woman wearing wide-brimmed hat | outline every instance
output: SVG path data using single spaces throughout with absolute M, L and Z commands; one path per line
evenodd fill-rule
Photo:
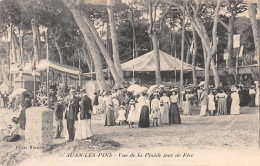
M 172 124 L 180 124 L 181 122 L 181 120 L 178 106 L 177 102 L 178 103 L 179 96 L 177 92 L 179 91 L 177 90 L 179 89 L 175 88 L 173 89 L 172 90 L 172 95 L 170 97 L 170 101 L 171 105 L 170 103 L 169 118 L 169 123 Z
M 232 115 L 236 115 L 240 114 L 240 100 L 239 95 L 237 91 L 239 91 L 234 87 L 231 88 L 232 93 L 231 95 L 232 101 L 230 113 Z

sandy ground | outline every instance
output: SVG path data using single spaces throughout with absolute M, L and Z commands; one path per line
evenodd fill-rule
M 120 126 L 104 127 L 104 115 L 95 115 L 92 119 L 92 127 L 94 135 L 91 143 L 84 141 L 65 142 L 63 139 L 54 140 L 54 145 L 52 150 L 41 155 L 47 158 L 59 156 L 60 157 L 66 157 L 69 153 L 90 152 L 96 153 L 103 152 L 108 153 L 113 152 L 149 149 L 153 151 L 152 149 L 178 149 L 201 150 L 215 150 L 219 149 L 224 150 L 258 150 L 259 120 L 258 108 L 241 107 L 241 115 L 212 116 L 200 117 L 198 114 L 199 107 L 195 107 L 192 116 L 187 116 L 181 115 L 182 124 L 176 125 L 165 125 L 147 128 L 138 128 L 135 123 L 134 128 L 129 129 L 127 125 Z M 0 165 L 14 165 L 18 163 L 23 165 L 27 165 L 25 159 L 33 160 L 31 156 L 31 152 L 21 149 L 17 149 L 16 146 L 23 145 L 25 144 L 24 135 L 21 140 L 15 143 L 6 143 L 0 140 Z M 0 116 L 3 117 L 0 121 L 0 128 L 5 128 L 4 118 L 8 125 L 10 119 L 14 116 L 18 116 L 19 112 L 15 112 L 5 109 L 0 109 Z M 1 132 L 1 138 L 3 135 Z

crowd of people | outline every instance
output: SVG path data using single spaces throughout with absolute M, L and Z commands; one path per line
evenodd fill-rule
M 84 89 L 79 90 L 71 87 L 69 91 L 69 95 L 65 96 L 60 93 L 54 92 L 55 101 L 53 105 L 54 115 L 56 123 L 56 130 L 55 137 L 56 139 L 64 137 L 67 141 L 72 141 L 75 139 L 83 139 L 91 142 L 92 133 L 91 124 L 91 116 L 97 114 L 104 114 L 104 126 L 127 125 L 131 128 L 135 126 L 142 128 L 147 128 L 151 126 L 156 126 L 168 124 L 181 124 L 181 113 L 186 116 L 195 114 L 193 108 L 200 106 L 200 116 L 232 115 L 236 115 L 240 114 L 240 106 L 248 106 L 252 107 L 259 106 L 259 82 L 255 81 L 255 85 L 251 85 L 249 88 L 241 84 L 228 87 L 222 87 L 214 88 L 212 85 L 205 89 L 203 82 L 198 85 L 200 86 L 190 85 L 186 86 L 182 92 L 178 86 L 167 87 L 162 85 L 158 86 L 152 93 L 148 93 L 147 89 L 136 93 L 134 91 L 128 90 L 122 86 L 116 89 L 113 89 L 109 91 L 98 91 L 94 93 L 94 98 L 91 100 Z M 10 131 L 15 131 L 14 139 L 11 135 L 5 139 L 11 141 L 18 139 L 17 132 L 17 124 L 19 124 L 21 130 L 25 130 L 26 122 L 26 108 L 33 106 L 39 106 L 34 104 L 29 96 L 26 96 L 21 105 L 22 109 L 18 118 L 14 120 L 14 127 L 10 127 Z

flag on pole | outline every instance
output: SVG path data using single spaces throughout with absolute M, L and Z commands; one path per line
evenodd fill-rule
M 85 2 L 86 4 L 99 5 L 114 6 L 115 5 L 115 1 L 117 0 L 85 0 Z
M 236 34 L 238 35 L 233 35 L 233 48 L 239 48 L 240 46 L 240 34 Z
M 225 50 L 224 48 L 224 55 L 223 59 L 226 60 L 228 59 L 229 55 L 226 48 Z
M 242 57 L 243 53 L 243 50 L 244 46 L 241 46 L 240 48 L 239 57 Z

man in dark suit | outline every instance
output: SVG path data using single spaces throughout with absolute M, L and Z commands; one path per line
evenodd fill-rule
M 91 99 L 87 96 L 86 91 L 84 88 L 82 91 L 81 89 L 81 93 L 80 110 L 80 121 L 81 129 L 82 139 L 86 139 L 87 141 L 91 142 L 92 133 L 91 128 L 91 114 L 93 109 Z
M 79 101 L 75 95 L 75 91 L 76 90 L 72 89 L 70 91 L 70 97 L 68 105 L 65 116 L 65 119 L 67 119 L 67 127 L 69 135 L 69 141 L 73 141 L 74 139 L 75 133 L 74 128 L 74 124 L 77 119 L 78 121 L 77 115 L 79 111 Z
M 58 101 L 55 106 L 54 109 L 56 124 L 56 126 L 55 139 L 60 138 L 61 133 L 63 129 L 63 121 L 62 123 L 63 117 L 63 113 L 65 106 L 64 108 L 63 100 L 61 96 L 58 96 Z

